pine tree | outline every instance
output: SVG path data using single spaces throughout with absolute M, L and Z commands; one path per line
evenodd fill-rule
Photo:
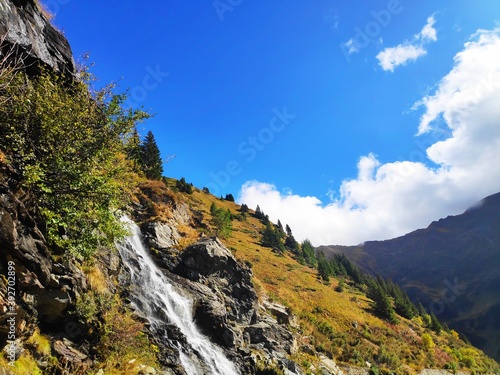
M 255 215 L 254 213 L 255 218 L 260 219 L 258 220 L 263 220 L 265 216 L 259 205 L 258 204 L 255 210 Z
M 180 178 L 182 179 L 176 181 L 176 188 L 177 188 L 179 192 L 183 192 L 188 194 L 192 194 L 193 192 L 193 184 L 191 183 L 187 183 L 184 177 Z
M 271 222 L 267 222 L 264 230 L 262 236 L 262 245 L 268 247 L 279 250 L 280 252 L 284 252 L 284 246 L 282 242 L 280 233 L 278 228 L 275 227 Z
M 431 323 L 429 328 L 438 334 L 440 333 L 443 328 L 442 324 L 441 324 L 433 312 L 430 316 L 431 318 Z
M 396 314 L 392 306 L 390 298 L 381 286 L 378 280 L 372 280 L 369 285 L 367 296 L 374 301 L 374 308 L 378 315 L 383 318 L 388 320 L 389 322 L 393 323 L 397 322 Z
M 307 265 L 311 267 L 315 267 L 317 261 L 316 258 L 316 254 L 313 246 L 310 240 L 306 239 L 302 242 L 301 247 L 301 255 Z
M 141 157 L 143 170 L 145 174 L 148 179 L 158 180 L 161 179 L 163 172 L 163 163 L 161 157 L 160 151 L 158 147 L 155 139 L 153 134 L 150 130 L 146 136 L 141 146 Z
M 319 276 L 326 282 L 328 282 L 333 274 L 333 269 L 331 264 L 326 258 L 323 252 L 318 252 L 317 256 L 317 260 L 318 264 L 317 267 Z

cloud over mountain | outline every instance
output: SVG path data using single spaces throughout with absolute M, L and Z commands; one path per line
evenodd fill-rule
M 274 185 L 256 181 L 249 181 L 242 187 L 239 200 L 254 208 L 258 204 L 273 221 L 279 220 L 290 225 L 296 237 L 301 239 L 308 238 L 315 244 L 356 244 L 367 240 L 391 238 L 428 225 L 432 221 L 448 215 L 461 213 L 469 206 L 484 197 L 500 190 L 500 106 L 500 68 L 497 57 L 500 53 L 500 28 L 492 30 L 479 30 L 454 58 L 454 65 L 450 72 L 439 81 L 433 94 L 426 96 L 413 106 L 413 110 L 423 110 L 415 143 L 417 147 L 405 160 L 382 163 L 372 154 L 361 156 L 358 163 L 358 176 L 354 179 L 344 180 L 334 196 L 338 197 L 325 204 L 315 197 L 295 195 L 291 192 L 283 193 Z M 435 36 L 432 30 L 433 20 L 429 21 L 418 35 L 421 40 L 434 40 Z

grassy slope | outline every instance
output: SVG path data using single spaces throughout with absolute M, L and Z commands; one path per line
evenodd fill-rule
M 366 360 L 385 370 L 395 370 L 399 373 L 414 373 L 424 368 L 442 368 L 453 361 L 460 368 L 474 367 L 483 370 L 490 369 L 498 365 L 478 350 L 468 346 L 452 334 L 445 332 L 438 335 L 423 327 L 419 320 L 409 321 L 399 316 L 400 323 L 394 326 L 372 314 L 370 301 L 364 294 L 347 283 L 344 292 L 340 293 L 334 290 L 339 281 L 334 278 L 327 284 L 320 281 L 315 270 L 300 264 L 290 254 L 278 255 L 267 248 L 260 245 L 262 223 L 250 214 L 245 221 L 234 220 L 232 237 L 222 240 L 238 259 L 252 265 L 255 285 L 261 300 L 265 298 L 282 304 L 289 308 L 298 319 L 298 326 L 291 328 L 299 335 L 299 345 L 310 345 L 318 351 L 330 352 L 338 363 L 366 366 Z M 196 189 L 192 195 L 176 194 L 176 198 L 184 201 L 203 214 L 204 222 L 209 226 L 210 214 L 210 205 L 214 202 L 219 207 L 230 210 L 235 215 L 239 213 L 239 206 L 232 202 L 222 200 Z M 317 362 L 317 358 L 300 351 L 293 358 L 306 367 Z M 421 337 L 425 332 L 431 335 L 436 346 L 430 350 L 424 347 Z M 169 186 L 174 187 L 174 180 L 169 180 Z M 197 240 L 192 236 L 192 241 Z

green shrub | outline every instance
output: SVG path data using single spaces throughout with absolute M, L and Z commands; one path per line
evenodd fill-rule
M 49 244 L 83 257 L 90 257 L 99 246 L 112 246 L 116 238 L 123 236 L 125 232 L 115 212 L 126 205 L 137 177 L 132 171 L 131 162 L 125 158 L 124 142 L 134 129 L 136 124 L 149 116 L 145 112 L 122 109 L 126 96 L 113 94 L 111 86 L 94 93 L 90 88 L 90 75 L 82 73 L 82 81 L 71 82 L 53 73 L 43 72 L 37 77 L 29 77 L 20 71 L 9 76 L 0 75 L 0 103 L 0 149 L 6 156 L 7 162 L 19 173 L 18 181 L 26 194 L 26 202 L 30 210 L 42 219 L 45 225 L 45 231 Z

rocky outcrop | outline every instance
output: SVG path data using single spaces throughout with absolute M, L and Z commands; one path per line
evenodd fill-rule
M 2 41 L 2 52 L 13 51 L 17 58 L 22 58 L 23 64 L 29 71 L 34 72 L 41 66 L 45 65 L 56 71 L 67 73 L 73 73 L 75 69 L 72 52 L 69 44 L 66 38 L 52 26 L 47 18 L 34 0 L 0 0 L 0 41 Z
M 22 353 L 25 339 L 29 337 L 37 327 L 44 326 L 47 331 L 59 336 L 70 338 L 74 336 L 75 330 L 71 329 L 71 324 L 76 324 L 68 312 L 79 294 L 87 288 L 86 277 L 70 258 L 62 258 L 60 263 L 54 261 L 36 221 L 23 202 L 26 194 L 14 185 L 15 171 L 0 163 L 0 249 L 0 274 L 8 275 L 10 270 L 14 272 L 7 282 L 0 278 L 0 347 L 4 348 L 7 342 L 10 325 L 8 320 L 15 317 L 16 357 Z M 72 358 L 62 358 L 68 367 Z M 9 304 L 9 296 L 13 298 Z
M 172 272 L 190 281 L 184 284 L 195 299 L 194 310 L 195 320 L 201 329 L 214 341 L 226 349 L 228 356 L 238 363 L 241 369 L 245 369 L 245 373 L 254 373 L 256 362 L 278 367 L 290 374 L 301 374 L 300 368 L 287 358 L 298 350 L 296 340 L 288 328 L 288 322 L 293 320 L 283 307 L 276 304 L 268 304 L 268 309 L 272 307 L 274 312 L 282 312 L 280 323 L 273 316 L 266 313 L 266 309 L 259 306 L 256 293 L 252 281 L 252 272 L 250 268 L 236 260 L 230 251 L 216 238 L 204 238 L 195 244 L 190 246 L 180 254 L 178 263 Z

